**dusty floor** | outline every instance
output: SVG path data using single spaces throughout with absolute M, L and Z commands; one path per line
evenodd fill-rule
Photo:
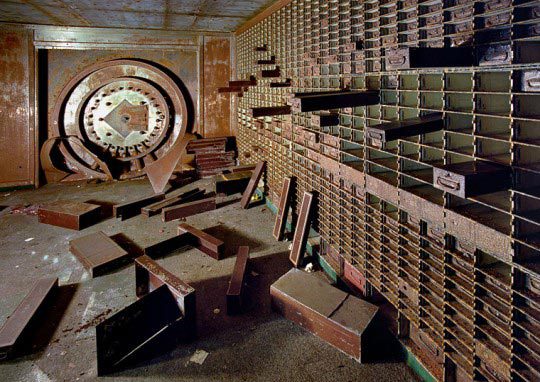
M 275 241 L 271 234 L 274 217 L 267 207 L 260 206 L 245 210 L 239 209 L 239 203 L 230 203 L 220 209 L 188 218 L 187 222 L 226 240 L 229 256 L 219 262 L 193 249 L 174 252 L 157 261 L 196 288 L 197 296 L 199 339 L 188 345 L 181 345 L 173 352 L 132 369 L 102 378 L 117 381 L 212 381 L 216 380 L 237 381 L 416 381 L 416 377 L 403 362 L 386 362 L 360 365 L 310 334 L 270 311 L 268 287 L 290 267 L 287 260 L 289 243 Z M 133 264 L 105 276 L 91 279 L 68 249 L 69 239 L 100 230 L 109 235 L 122 233 L 135 244 L 146 245 L 174 235 L 178 222 L 162 223 L 159 215 L 148 219 L 140 215 L 125 221 L 110 219 L 79 232 L 38 223 L 36 216 L 9 213 L 7 206 L 22 204 L 37 204 L 58 200 L 122 202 L 151 194 L 148 181 L 139 180 L 95 185 L 50 185 L 35 191 L 0 192 L 0 326 L 16 307 L 38 277 L 59 276 L 64 304 L 56 309 L 60 320 L 51 319 L 50 326 L 44 331 L 54 334 L 44 344 L 30 355 L 0 364 L 0 381 L 72 381 L 97 379 L 94 325 L 135 300 Z M 254 272 L 249 283 L 255 302 L 247 314 L 235 317 L 225 315 L 225 293 L 234 262 L 232 255 L 238 245 L 250 245 Z M 202 366 L 189 360 L 198 348 L 210 353 Z M 197 185 L 211 188 L 209 181 L 199 181 Z

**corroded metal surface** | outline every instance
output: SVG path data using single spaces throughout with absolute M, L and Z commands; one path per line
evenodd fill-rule
M 53 25 L 82 26 L 92 26 L 104 28 L 118 27 L 127 28 L 137 28 L 143 25 L 148 29 L 176 30 L 223 31 L 232 32 L 250 18 L 271 1 L 267 0 L 258 0 L 244 1 L 240 3 L 232 1 L 210 1 L 198 0 L 182 1 L 148 0 L 130 1 L 124 0 L 111 2 L 106 0 L 80 1 L 63 0 L 29 0 L 25 1 L 9 1 L 0 3 L 0 21 L 7 22 Z
M 33 67 L 33 55 L 31 54 L 28 31 L 1 27 L 0 32 L 0 84 L 2 91 L 0 98 L 0 150 L 1 154 L 0 167 L 0 185 L 6 186 L 30 184 L 34 182 L 34 157 L 32 148 L 34 144 L 33 121 L 33 106 L 31 102 L 32 97 L 30 88 L 32 78 L 30 74 Z
M 202 135 L 206 138 L 227 136 L 231 135 L 231 125 L 229 116 L 231 112 L 231 108 L 230 97 L 219 94 L 216 90 L 216 84 L 225 84 L 231 77 L 231 41 L 220 37 L 204 36 L 204 64 L 203 75 L 204 81 L 203 88 L 205 96 L 204 103 L 204 128 Z
M 35 282 L 32 290 L 28 293 L 8 319 L 0 329 L 0 360 L 11 357 L 16 351 L 17 346 L 23 345 L 22 340 L 27 332 L 30 331 L 35 324 L 43 324 L 44 320 L 38 320 L 41 312 L 50 301 L 51 297 L 58 291 L 58 278 L 44 278 Z
M 101 231 L 71 240 L 69 244 L 70 250 L 75 256 L 89 272 L 92 277 L 97 277 L 117 268 L 126 263 L 131 259 L 130 254 L 121 247 L 113 240 Z
M 183 151 L 182 139 L 187 129 L 189 119 L 187 103 L 177 81 L 155 66 L 141 61 L 125 59 L 100 62 L 83 70 L 66 84 L 56 100 L 50 119 L 53 137 L 65 137 L 60 144 L 60 150 L 64 156 L 67 168 L 74 172 L 84 174 L 87 178 L 110 179 L 114 177 L 127 178 L 144 174 L 144 167 L 149 164 L 164 168 L 155 176 L 149 176 L 157 193 L 161 191 L 172 173 Z

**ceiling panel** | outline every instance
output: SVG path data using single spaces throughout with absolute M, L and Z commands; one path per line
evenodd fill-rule
M 273 0 L 125 0 L 0 0 L 0 22 L 20 23 L 65 26 L 78 26 L 180 30 L 230 32 L 235 30 L 247 20 L 275 1 Z

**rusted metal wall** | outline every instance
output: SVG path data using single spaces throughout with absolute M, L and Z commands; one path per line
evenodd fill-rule
M 72 49 L 52 49 L 46 51 L 48 64 L 48 101 L 47 99 L 49 113 L 52 111 L 56 98 L 66 84 L 84 68 L 96 63 L 116 59 L 137 59 L 151 61 L 169 70 L 179 78 L 188 90 L 194 111 L 198 109 L 199 99 L 199 83 L 197 51 L 193 49 L 159 50 L 128 49 L 116 50 L 108 50 L 90 49 L 86 50 Z M 194 128 L 198 128 L 198 124 L 196 119 Z
M 231 97 L 218 95 L 217 87 L 225 85 L 231 76 L 231 47 L 232 35 L 220 33 L 204 33 L 110 29 L 31 26 L 19 26 L 0 24 L 0 82 L 4 90 L 0 98 L 0 186 L 37 185 L 36 160 L 39 147 L 36 130 L 40 131 L 40 142 L 50 135 L 48 116 L 56 98 L 65 84 L 85 67 L 100 61 L 122 58 L 133 58 L 151 61 L 169 70 L 181 79 L 189 94 L 193 112 L 193 131 L 207 137 L 225 136 L 233 134 L 231 130 Z M 38 107 L 40 111 L 39 117 L 35 117 Z
M 226 85 L 231 77 L 231 42 L 230 38 L 216 37 L 210 36 L 204 38 L 204 68 L 203 73 L 204 81 L 203 85 L 204 95 L 204 137 L 218 137 L 232 135 L 230 119 L 231 105 L 230 94 L 218 94 L 217 87 Z
M 5 187 L 34 184 L 35 180 L 35 162 L 34 103 L 33 99 L 34 89 L 34 57 L 31 36 L 31 31 L 20 28 L 0 26 L 0 86 L 2 90 L 0 94 L 0 187 Z

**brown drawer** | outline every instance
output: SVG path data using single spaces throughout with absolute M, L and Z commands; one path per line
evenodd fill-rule
M 351 284 L 361 292 L 364 294 L 366 290 L 366 280 L 362 272 L 346 261 L 344 261 L 343 276 L 345 280 Z
M 413 325 L 410 325 L 410 338 L 414 343 L 427 358 L 434 360 L 436 364 L 442 366 L 444 362 L 444 354 L 441 348 L 439 348 L 433 340 L 425 332 Z
M 337 250 L 330 246 L 331 245 L 326 244 L 324 249 L 324 253 L 323 257 L 336 273 L 340 278 L 343 274 L 343 264 L 344 260 Z
M 499 355 L 490 349 L 481 342 L 479 341 L 475 341 L 475 352 L 478 357 L 479 361 L 479 367 L 482 373 L 486 373 L 486 377 L 498 381 L 503 382 L 507 382 L 510 378 L 510 367 L 508 363 L 504 360 L 499 357 Z
M 418 290 L 417 290 L 409 285 L 408 283 L 401 279 L 399 279 L 399 291 L 403 293 L 411 302 L 414 306 L 418 306 L 419 304 Z

